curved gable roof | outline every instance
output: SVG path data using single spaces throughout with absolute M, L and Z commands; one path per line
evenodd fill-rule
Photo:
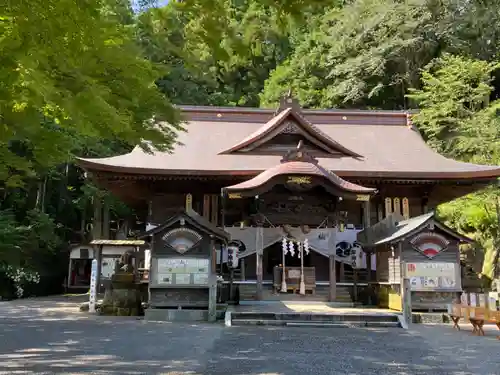
M 312 124 L 292 107 L 287 107 L 254 132 L 243 139 L 228 149 L 219 154 L 229 154 L 247 149 L 251 149 L 267 141 L 271 140 L 285 128 L 289 120 L 294 121 L 300 128 L 302 135 L 321 149 L 327 153 L 334 154 L 341 154 L 345 156 L 360 158 L 361 155 L 345 147 L 331 138 L 331 137 L 324 133 L 317 127 Z
M 303 110 L 302 117 L 306 118 L 325 134 L 352 151 L 363 156 L 363 158 L 346 157 L 342 158 L 318 158 L 320 165 L 342 177 L 410 179 L 468 179 L 483 178 L 492 179 L 500 176 L 500 167 L 465 163 L 446 158 L 433 150 L 425 143 L 420 134 L 407 124 L 407 114 L 403 112 L 375 111 Z M 156 175 L 215 175 L 219 174 L 252 176 L 279 164 L 281 157 L 270 155 L 221 154 L 224 150 L 228 150 L 263 127 L 274 114 L 272 110 L 250 108 L 189 107 L 182 110 L 187 120 L 186 132 L 179 132 L 179 145 L 176 145 L 173 153 L 159 152 L 147 153 L 138 147 L 128 154 L 108 158 L 78 159 L 80 166 L 90 171 L 105 171 L 117 173 Z

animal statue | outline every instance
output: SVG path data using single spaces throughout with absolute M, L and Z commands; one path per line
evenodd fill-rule
M 132 261 L 135 257 L 135 255 L 133 251 L 129 250 L 122 255 L 120 259 L 115 265 L 115 273 L 119 272 L 132 273 L 134 272 L 134 266 L 132 265 Z

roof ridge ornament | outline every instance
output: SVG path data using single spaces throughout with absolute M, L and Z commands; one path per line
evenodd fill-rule
M 282 163 L 293 162 L 303 162 L 310 163 L 316 165 L 318 164 L 318 160 L 314 157 L 308 152 L 304 148 L 304 143 L 301 139 L 295 149 L 289 150 L 283 157 L 280 162 Z
M 280 113 L 288 108 L 290 108 L 297 113 L 301 113 L 302 109 L 300 104 L 298 100 L 293 96 L 292 88 L 289 88 L 288 92 L 282 96 L 280 98 L 279 106 L 275 113 L 275 115 L 279 114 Z

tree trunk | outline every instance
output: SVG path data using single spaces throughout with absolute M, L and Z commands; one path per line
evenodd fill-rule
M 46 190 L 47 180 L 47 176 L 45 176 L 38 184 L 36 200 L 35 204 L 35 208 L 41 212 L 44 212 L 45 208 L 45 200 Z

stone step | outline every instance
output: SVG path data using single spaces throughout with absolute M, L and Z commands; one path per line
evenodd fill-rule
M 281 313 L 261 312 L 236 312 L 226 312 L 226 325 L 230 326 L 235 325 L 259 325 L 282 326 L 321 327 L 401 327 L 397 314 L 337 313 L 332 314 L 314 313 L 295 313 L 285 312 Z
M 398 318 L 396 314 L 381 314 L 359 313 L 311 313 L 289 312 L 231 312 L 232 319 L 246 319 L 289 320 L 312 321 L 325 321 L 329 322 L 338 321 L 390 321 L 397 322 Z
M 297 321 L 275 320 L 245 319 L 247 320 L 233 319 L 231 323 L 232 326 L 243 326 L 247 325 L 262 326 L 278 326 L 301 327 L 328 328 L 346 328 L 367 327 L 390 328 L 401 328 L 400 322 L 372 322 L 368 321 L 360 322 L 352 322 L 348 321 L 331 323 L 329 322 L 317 322 Z

